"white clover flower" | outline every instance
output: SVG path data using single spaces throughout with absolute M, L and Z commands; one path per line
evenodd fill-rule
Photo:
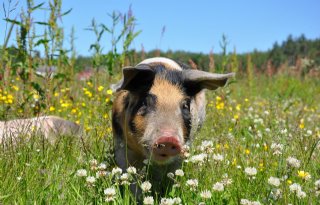
M 302 190 L 301 186 L 299 184 L 295 183 L 289 186 L 290 192 L 295 193 L 297 197 L 301 199 L 301 198 L 305 198 L 306 197 L 306 193 L 303 191 Z
M 167 173 L 167 177 L 173 179 L 174 178 L 174 174 L 172 172 L 168 172 L 170 173 Z
M 296 168 L 299 168 L 300 166 L 300 160 L 297 159 L 293 157 L 288 157 L 286 160 L 286 161 L 288 165 L 288 166 Z
M 108 175 L 108 172 L 106 171 L 100 170 L 96 172 L 96 178 L 103 177 Z
M 262 204 L 258 201 L 252 201 L 250 205 L 260 205 Z
M 211 192 L 209 190 L 205 190 L 200 193 L 201 198 L 208 199 L 210 199 L 212 196 Z
M 89 184 L 94 184 L 96 180 L 97 179 L 93 176 L 89 176 L 86 178 L 86 182 Z
M 180 177 L 184 176 L 184 173 L 182 169 L 177 169 L 175 172 L 176 177 L 177 176 L 182 176 Z
M 116 190 L 113 188 L 108 188 L 104 190 L 105 198 L 106 196 L 105 201 L 110 202 L 110 201 L 114 201 L 116 194 Z
M 100 170 L 104 170 L 108 167 L 107 166 L 105 163 L 100 163 L 98 167 L 96 167 Z
M 180 197 L 175 197 L 174 199 L 173 197 L 174 204 L 178 204 L 178 205 L 182 203 L 182 201 Z
M 213 159 L 216 161 L 223 161 L 224 160 L 224 156 L 220 154 L 213 154 Z
M 220 182 L 218 182 L 213 185 L 213 190 L 216 191 L 220 192 L 224 191 L 224 184 Z
M 143 192 L 149 192 L 152 186 L 152 184 L 148 181 L 146 181 L 141 184 L 141 188 Z
M 78 171 L 77 169 L 76 175 L 79 177 L 83 177 L 87 176 L 87 171 L 84 169 L 79 169 Z
M 315 189 L 318 190 L 320 190 L 320 179 L 316 181 L 315 180 L 314 186 L 315 184 Z
M 282 153 L 283 148 L 283 144 L 276 143 L 272 143 L 271 145 L 271 149 L 274 151 L 273 154 L 274 155 L 281 155 Z
M 189 161 L 193 163 L 199 163 L 199 164 L 203 163 L 206 158 L 207 158 L 207 154 L 203 153 L 197 155 L 195 155 L 191 157 Z
M 277 187 L 280 185 L 280 179 L 275 177 L 270 177 L 268 180 L 268 182 L 269 184 L 274 186 Z
M 186 181 L 186 185 L 191 188 L 189 189 L 191 190 L 195 190 L 198 185 L 198 180 L 196 179 L 190 179 Z
M 98 165 L 98 161 L 95 159 L 91 159 L 89 162 L 90 166 L 92 167 L 96 167 Z
M 221 182 L 224 186 L 228 186 L 228 185 L 232 184 L 233 181 L 231 181 L 233 180 L 229 178 L 227 173 L 226 172 L 223 176 L 223 178 Z
M 127 173 L 123 173 L 120 177 L 121 183 L 122 185 L 126 184 L 130 184 L 129 181 L 129 174 Z
M 299 199 L 304 198 L 306 197 L 306 193 L 304 191 L 300 190 L 301 191 L 296 192 L 296 195 Z
M 130 174 L 132 174 L 132 175 L 137 173 L 137 171 L 135 167 L 131 166 L 127 168 L 127 172 Z
M 310 130 L 307 130 L 305 135 L 308 136 L 310 136 L 314 133 Z
M 114 167 L 116 168 L 113 168 L 111 173 L 112 173 L 113 176 L 117 175 L 121 175 L 122 173 L 122 169 L 118 167 Z
M 315 181 L 314 186 L 315 184 L 315 195 L 318 196 L 320 195 L 320 180 L 316 180 L 318 181 Z
M 282 134 L 287 134 L 287 129 L 286 128 L 282 130 L 279 132 Z
M 203 140 L 205 141 L 202 141 L 200 148 L 200 150 L 205 152 L 206 153 L 212 153 L 213 151 L 213 142 L 208 140 Z
M 154 200 L 152 196 L 146 196 L 148 197 L 144 197 L 143 204 L 148 205 L 153 205 L 154 204 Z
M 291 185 L 290 184 L 289 188 L 291 192 L 295 192 L 301 190 L 301 186 L 299 184 L 295 183 Z
M 247 199 L 241 199 L 240 204 L 243 205 L 250 205 L 251 203 L 251 201 Z
M 162 198 L 160 204 L 161 205 L 173 205 L 175 203 L 173 199 L 169 198 Z
M 255 176 L 257 173 L 257 169 L 254 167 L 249 167 L 245 168 L 245 173 L 249 176 Z
M 275 200 L 276 200 L 282 197 L 282 191 L 283 190 L 279 189 L 274 188 L 274 190 L 273 188 L 270 194 L 271 197 Z

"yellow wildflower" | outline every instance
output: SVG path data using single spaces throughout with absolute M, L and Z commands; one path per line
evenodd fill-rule
M 307 180 L 311 178 L 311 175 L 307 172 L 301 170 L 299 171 L 298 172 L 298 177 L 303 178 L 301 179 Z
M 112 95 L 113 93 L 114 92 L 110 89 L 108 89 L 107 92 L 108 95 Z
M 98 89 L 99 93 L 100 92 L 105 88 L 103 86 L 99 86 Z
M 55 111 L 55 107 L 51 106 L 50 105 L 49 111 L 52 111 L 50 112 Z

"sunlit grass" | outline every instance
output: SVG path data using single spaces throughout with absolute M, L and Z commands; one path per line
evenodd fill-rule
M 208 204 L 317 204 L 320 198 L 320 125 L 320 97 L 319 82 L 310 78 L 303 81 L 292 78 L 276 77 L 271 79 L 257 79 L 251 88 L 244 79 L 214 93 L 208 93 L 207 120 L 197 135 L 192 147 L 185 154 L 185 161 L 182 168 L 168 176 L 174 183 L 165 196 L 158 198 L 151 192 L 153 184 L 149 184 L 140 170 L 123 170 L 117 169 L 113 159 L 113 146 L 111 124 L 111 111 L 113 95 L 106 84 L 94 85 L 89 81 L 85 83 L 73 82 L 67 87 L 47 91 L 46 95 L 51 97 L 49 103 L 40 109 L 40 113 L 60 116 L 78 123 L 83 126 L 85 132 L 81 141 L 68 135 L 64 136 L 54 144 L 50 144 L 40 136 L 35 136 L 28 142 L 22 141 L 14 146 L 2 146 L 0 150 L 0 202 L 4 204 L 29 204 L 33 203 L 56 204 L 101 204 L 105 203 L 124 204 L 132 204 L 134 200 L 129 189 L 129 184 L 138 183 L 144 190 L 144 204 L 198 204 L 202 202 Z M 10 86 L 0 91 L 0 108 L 4 118 L 31 117 L 35 108 L 43 99 L 31 88 L 22 89 L 22 85 L 15 78 Z M 30 94 L 30 104 L 21 109 L 22 92 Z

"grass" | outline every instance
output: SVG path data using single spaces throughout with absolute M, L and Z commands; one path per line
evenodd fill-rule
M 198 204 L 202 201 L 206 204 L 254 204 L 253 202 L 264 204 L 316 204 L 320 201 L 319 190 L 315 184 L 320 178 L 320 103 L 320 82 L 315 79 L 301 80 L 286 76 L 279 76 L 271 78 L 259 77 L 249 84 L 246 79 L 241 79 L 225 88 L 214 92 L 208 92 L 207 120 L 197 135 L 189 154 L 182 168 L 184 176 L 171 175 L 175 185 L 166 195 L 168 205 L 176 197 L 180 198 L 183 204 Z M 82 141 L 65 135 L 54 145 L 43 140 L 41 136 L 35 136 L 28 142 L 22 141 L 15 146 L 1 146 L 0 151 L 0 204 L 105 204 L 107 198 L 115 200 L 110 204 L 133 204 L 134 200 L 128 190 L 128 185 L 120 185 L 127 181 L 140 183 L 144 181 L 142 173 L 119 177 L 110 173 L 114 167 L 110 117 L 113 95 L 105 84 L 81 83 L 71 80 L 68 87 L 46 90 L 48 96 L 53 97 L 37 110 L 42 114 L 57 115 L 77 122 L 84 126 L 85 133 Z M 42 99 L 32 87 L 23 89 L 23 84 L 19 78 L 14 78 L 8 86 L 0 91 L 0 108 L 3 118 L 31 117 Z M 28 106 L 21 108 L 21 100 L 22 96 L 30 96 Z M 289 156 L 299 160 L 299 168 L 288 162 Z M 76 172 L 81 169 L 86 169 L 86 176 L 81 177 Z M 110 192 L 108 196 L 103 191 L 108 188 L 114 188 L 115 193 Z M 205 198 L 205 190 L 211 192 L 211 198 Z M 198 180 L 198 185 L 193 185 L 191 179 Z M 269 177 L 279 178 L 278 184 Z M 95 182 L 91 181 L 87 176 L 94 176 Z M 302 187 L 293 190 L 295 183 Z M 161 201 L 154 196 L 155 204 Z M 151 196 L 151 192 L 144 195 Z M 253 168 L 251 172 L 247 168 Z

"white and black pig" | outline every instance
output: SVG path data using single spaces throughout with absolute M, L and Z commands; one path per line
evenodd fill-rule
M 161 194 L 166 190 L 168 184 L 164 183 L 168 172 L 173 172 L 181 166 L 183 147 L 191 142 L 195 133 L 204 121 L 206 104 L 205 95 L 205 89 L 213 90 L 225 85 L 228 79 L 234 75 L 233 73 L 225 74 L 214 74 L 190 68 L 186 65 L 167 58 L 157 57 L 144 60 L 134 67 L 125 67 L 123 70 L 123 79 L 112 87 L 117 91 L 113 107 L 112 123 L 115 145 L 115 156 L 117 165 L 124 170 L 131 165 L 141 169 L 144 166 L 143 161 L 148 158 L 151 163 L 149 170 L 149 178 L 155 191 Z

